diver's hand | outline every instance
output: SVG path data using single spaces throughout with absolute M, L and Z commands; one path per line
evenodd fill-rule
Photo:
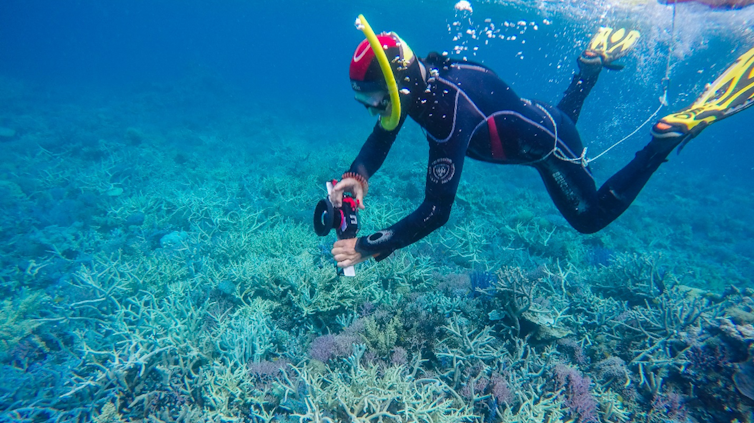
M 335 207 L 342 207 L 342 201 L 344 192 L 348 192 L 354 195 L 356 199 L 359 208 L 363 210 L 365 209 L 364 202 L 364 190 L 362 185 L 356 178 L 345 178 L 334 186 L 330 198 L 331 201 Z
M 350 239 L 344 239 L 336 241 L 331 251 L 338 267 L 343 268 L 357 264 L 367 260 L 371 256 L 364 257 L 358 252 L 355 249 L 357 238 L 352 238 Z

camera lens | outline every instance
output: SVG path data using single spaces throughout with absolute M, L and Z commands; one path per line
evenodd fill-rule
M 320 236 L 326 236 L 334 226 L 334 217 L 335 215 L 332 203 L 327 198 L 319 201 L 315 209 L 313 219 L 315 233 Z

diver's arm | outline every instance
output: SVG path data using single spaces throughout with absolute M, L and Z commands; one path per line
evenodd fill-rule
M 464 139 L 454 139 L 445 144 L 433 143 L 431 147 L 426 181 L 425 198 L 421 205 L 413 212 L 389 228 L 370 235 L 358 238 L 355 248 L 363 257 L 374 256 L 377 262 L 387 257 L 394 251 L 409 245 L 421 239 L 442 226 L 448 221 L 459 183 L 465 156 L 465 148 L 468 142 Z
M 360 209 L 364 209 L 364 201 L 368 188 L 368 179 L 381 167 L 407 116 L 404 114 L 396 128 L 391 131 L 385 130 L 378 121 L 364 145 L 348 171 L 343 174 L 342 180 L 333 187 L 331 199 L 336 207 L 340 207 L 343 193 L 348 192 L 354 194 Z
M 388 257 L 394 251 L 409 245 L 421 239 L 446 223 L 449 217 L 453 201 L 436 201 L 425 199 L 418 209 L 389 228 L 364 237 L 359 237 L 356 242 L 355 249 L 362 257 L 373 257 L 378 261 Z
M 378 120 L 372 132 L 362 147 L 358 155 L 352 164 L 348 171 L 362 176 L 367 180 L 381 167 L 397 135 L 406 119 L 406 115 L 404 113 L 397 127 L 391 131 L 385 130 Z

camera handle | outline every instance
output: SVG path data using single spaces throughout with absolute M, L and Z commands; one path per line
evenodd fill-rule
M 342 269 L 343 275 L 349 277 L 354 277 L 355 275 L 355 269 L 353 265 Z M 331 203 L 333 200 L 332 195 L 333 187 L 333 183 L 328 181 L 326 184 L 327 189 L 328 199 L 329 199 Z

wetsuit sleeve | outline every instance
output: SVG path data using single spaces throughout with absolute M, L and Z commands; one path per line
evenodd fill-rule
M 358 238 L 356 246 L 356 250 L 364 256 L 374 255 L 378 262 L 387 257 L 395 250 L 411 244 L 423 238 L 436 229 L 442 226 L 448 221 L 459 183 L 468 143 L 468 137 L 459 135 L 472 132 L 467 128 L 463 128 L 446 143 L 430 142 L 429 160 L 426 179 L 425 199 L 417 209 L 391 227 L 367 236 Z
M 391 131 L 385 130 L 378 120 L 372 132 L 361 149 L 358 155 L 350 167 L 349 172 L 353 172 L 362 176 L 367 180 L 381 167 L 406 118 L 404 113 L 397 127 Z

